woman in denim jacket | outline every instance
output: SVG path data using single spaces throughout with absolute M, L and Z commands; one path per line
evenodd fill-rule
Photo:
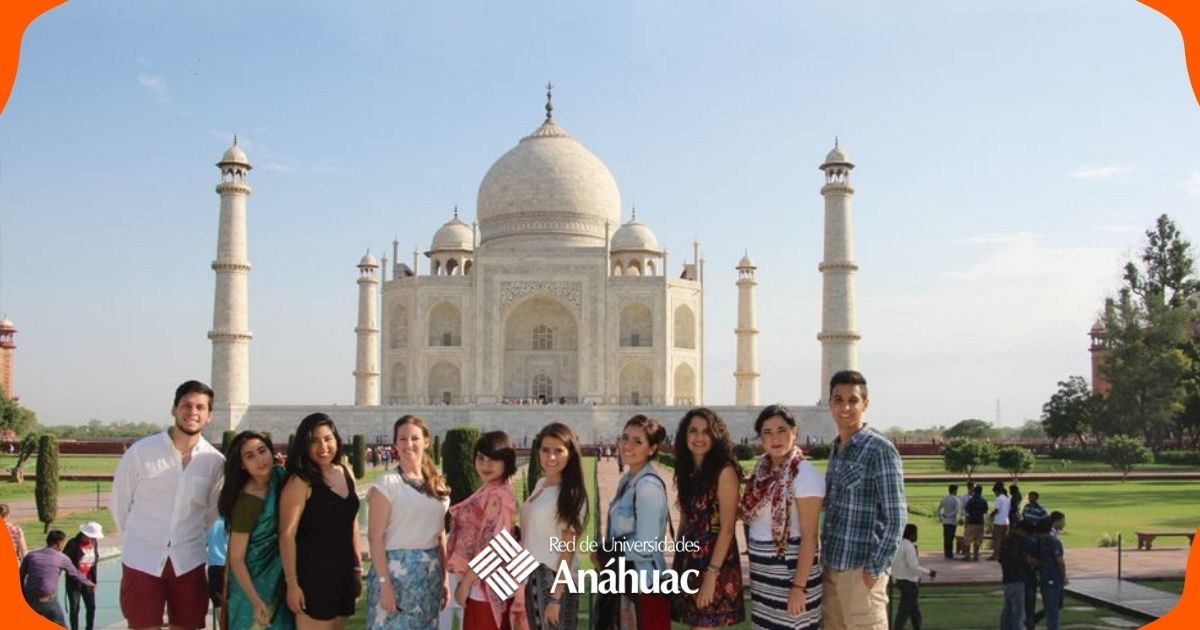
M 626 564 L 639 571 L 641 584 L 652 588 L 659 578 L 658 573 L 668 568 L 661 550 L 668 516 L 666 484 L 651 462 L 668 435 L 660 421 L 638 414 L 627 422 L 620 438 L 619 449 L 625 465 L 625 471 L 619 482 L 616 494 L 609 505 L 607 546 L 618 545 L 623 547 Z M 621 598 L 620 622 L 622 630 L 670 630 L 670 601 L 668 595 L 640 593 Z

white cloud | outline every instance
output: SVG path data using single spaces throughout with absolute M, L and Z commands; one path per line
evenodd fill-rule
M 1096 231 L 1110 233 L 1117 233 L 1121 234 L 1130 233 L 1137 233 L 1141 230 L 1136 226 L 1126 225 L 1102 224 L 1093 226 L 1092 229 Z
M 1043 235 L 1036 233 L 1024 231 L 1007 233 L 1001 232 L 990 232 L 975 236 L 959 239 L 955 242 L 963 244 L 986 244 L 1009 245 L 1030 245 L 1042 239 Z
M 1185 191 L 1188 196 L 1196 199 L 1200 199 L 1200 172 L 1193 172 L 1188 175 L 1186 180 L 1181 184 L 1181 188 Z
M 160 76 L 151 74 L 144 72 L 138 72 L 137 79 L 139 83 L 154 99 L 158 103 L 169 106 L 172 103 L 168 88 L 167 82 Z
M 1084 165 L 1077 169 L 1072 173 L 1072 177 L 1079 179 L 1090 181 L 1102 181 L 1115 179 L 1131 172 L 1135 169 L 1134 164 L 1125 164 L 1121 165 L 1106 165 L 1100 166 Z

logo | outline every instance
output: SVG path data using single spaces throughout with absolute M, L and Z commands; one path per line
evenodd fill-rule
M 538 563 L 528 550 L 519 545 L 507 530 L 502 530 L 495 538 L 468 563 L 471 569 L 497 594 L 504 600 L 511 598 L 536 567 Z

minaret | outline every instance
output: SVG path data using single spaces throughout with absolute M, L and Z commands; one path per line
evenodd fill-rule
M 822 310 L 822 328 L 817 337 L 822 346 L 820 404 L 828 403 L 829 381 L 834 373 L 847 369 L 856 370 L 858 366 L 857 343 L 861 337 L 856 327 L 854 275 L 858 268 L 853 255 L 853 234 L 851 214 L 853 190 L 848 177 L 854 165 L 835 139 L 835 146 L 819 168 L 825 173 L 825 183 L 821 189 L 824 200 L 824 260 L 818 265 L 823 277 Z
M 1106 343 L 1107 329 L 1103 318 L 1098 318 L 1089 332 L 1090 342 L 1089 350 L 1091 358 L 1092 393 L 1101 396 L 1107 396 L 1111 388 L 1111 384 L 1105 375 L 1102 367 L 1106 357 Z
M 360 272 L 358 280 L 359 294 L 358 324 L 355 328 L 357 339 L 356 368 L 354 372 L 355 380 L 355 406 L 378 406 L 380 402 L 379 342 L 380 330 L 377 316 L 379 292 L 379 282 L 376 276 L 376 270 L 379 266 L 378 261 L 368 251 L 357 265 Z
M 13 392 L 13 355 L 16 348 L 14 338 L 17 331 L 12 321 L 5 316 L 0 322 L 0 387 L 5 395 L 11 400 L 17 400 L 17 396 Z
M 735 332 L 737 339 L 737 347 L 735 379 L 735 404 L 739 406 L 758 406 L 758 380 L 759 376 L 756 352 L 756 338 L 758 333 L 756 321 L 755 288 L 757 284 L 755 278 L 756 265 L 746 253 L 739 262 L 736 268 L 738 272 L 738 323 Z
M 252 336 L 248 324 L 248 274 L 251 268 L 247 255 L 246 201 L 252 190 L 246 179 L 251 166 L 244 151 L 239 147 L 235 135 L 233 144 L 217 164 L 221 174 L 221 182 L 215 187 L 220 199 L 217 255 L 211 266 L 215 273 L 215 289 L 213 327 L 208 336 L 212 343 L 212 366 L 211 385 L 214 391 L 212 432 L 219 433 L 224 430 L 236 430 L 249 404 L 249 347 Z

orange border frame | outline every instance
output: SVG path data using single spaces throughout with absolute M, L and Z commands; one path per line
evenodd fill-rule
M 14 84 L 18 68 L 21 42 L 26 27 L 42 14 L 66 2 L 66 0 L 7 0 L 0 3 L 0 114 L 4 110 Z M 1137 0 L 1143 4 L 1161 13 L 1173 21 L 1182 34 L 1185 51 L 1185 57 L 1194 95 L 1200 105 L 1200 3 L 1196 0 Z M 25 603 L 19 588 L 15 557 L 11 544 L 0 543 L 0 608 L 6 612 L 7 620 L 16 627 L 38 630 L 55 630 L 59 628 L 33 612 Z M 1194 630 L 1200 621 L 1200 546 L 1193 544 L 1189 555 L 1183 594 L 1177 606 L 1166 616 L 1143 627 L 1153 630 Z M 1200 527 L 1196 532 L 1200 538 Z

